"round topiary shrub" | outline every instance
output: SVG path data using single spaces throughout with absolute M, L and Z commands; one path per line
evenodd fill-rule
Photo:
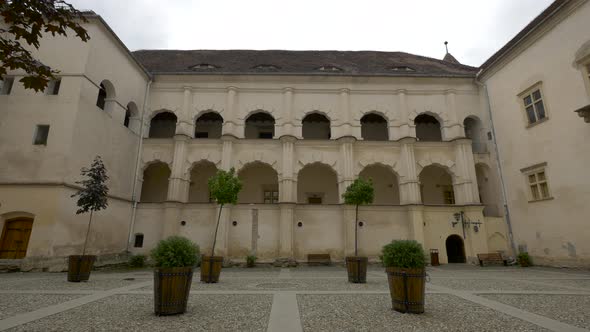
M 414 268 L 424 268 L 426 263 L 425 253 L 421 245 L 417 242 L 413 240 L 394 240 L 389 244 L 385 245 L 382 250 L 382 259 L 385 267 Z
M 197 245 L 188 239 L 180 236 L 172 236 L 159 242 L 157 246 L 151 251 L 151 256 L 155 263 L 156 267 L 163 267 L 167 268 L 172 267 L 192 267 L 198 264 L 200 252 L 198 245 Z

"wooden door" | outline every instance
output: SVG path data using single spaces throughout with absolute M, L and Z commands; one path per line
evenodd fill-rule
M 5 222 L 0 241 L 0 259 L 19 259 L 25 257 L 32 227 L 33 220 L 25 218 L 9 220 Z

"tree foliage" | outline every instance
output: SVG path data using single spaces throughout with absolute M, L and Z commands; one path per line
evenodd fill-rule
M 38 49 L 40 45 L 40 39 L 43 33 L 48 33 L 54 36 L 58 35 L 67 36 L 68 30 L 73 31 L 79 39 L 85 42 L 90 39 L 88 33 L 79 23 L 87 21 L 81 12 L 77 10 L 70 4 L 62 0 L 0 0 L 0 78 L 4 77 L 8 70 L 24 70 L 27 75 L 20 80 L 26 89 L 33 89 L 38 92 L 44 90 L 51 79 L 55 79 L 54 75 L 58 72 L 45 65 L 33 56 L 23 43 Z
M 75 212 L 78 214 L 105 209 L 108 205 L 107 197 L 109 189 L 105 183 L 108 179 L 105 167 L 100 156 L 96 156 L 90 168 L 91 169 L 82 168 L 81 175 L 88 178 L 75 182 L 83 187 L 75 194 L 70 197 L 79 197 L 76 205 L 80 208 Z
M 200 251 L 198 246 L 187 238 L 179 236 L 171 236 L 164 240 L 160 241 L 157 245 L 151 252 L 151 256 L 157 267 L 163 267 L 167 268 L 174 267 L 189 267 L 196 266 L 199 261 L 199 253 Z
M 426 263 L 425 253 L 421 244 L 413 240 L 395 240 L 383 247 L 382 252 L 383 262 L 386 267 L 413 268 L 424 268 Z
M 347 187 L 346 192 L 342 195 L 346 204 L 353 205 L 357 205 L 369 204 L 373 202 L 374 198 L 374 189 L 371 180 L 365 180 L 361 178 L 357 178 L 352 184 Z
M 237 202 L 238 194 L 242 188 L 242 184 L 238 177 L 235 174 L 235 169 L 231 167 L 230 171 L 218 170 L 216 174 L 208 180 L 208 185 L 211 197 L 219 204 L 223 205 L 226 204 L 236 204 Z

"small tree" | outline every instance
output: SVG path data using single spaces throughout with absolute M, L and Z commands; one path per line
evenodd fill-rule
M 96 156 L 90 168 L 91 169 L 83 168 L 81 170 L 81 175 L 87 177 L 87 179 L 75 182 L 83 187 L 75 194 L 70 197 L 79 196 L 77 203 L 78 209 L 75 214 L 80 214 L 90 212 L 90 217 L 82 254 L 84 256 L 86 248 L 92 220 L 93 212 L 105 209 L 108 205 L 107 199 L 108 189 L 105 183 L 108 179 L 105 167 L 100 156 Z
M 216 174 L 208 180 L 208 184 L 210 195 L 220 206 L 214 237 L 214 239 L 211 256 L 213 257 L 215 248 L 217 235 L 222 209 L 225 204 L 236 204 L 237 202 L 238 194 L 242 188 L 242 184 L 238 177 L 235 174 L 235 169 L 231 167 L 230 171 L 218 170 Z
M 374 198 L 374 189 L 371 180 L 364 180 L 361 178 L 357 178 L 351 185 L 347 187 L 346 192 L 342 195 L 345 201 L 345 204 L 354 205 L 356 206 L 355 211 L 355 256 L 359 255 L 358 254 L 358 209 L 359 205 L 368 204 L 372 203 Z

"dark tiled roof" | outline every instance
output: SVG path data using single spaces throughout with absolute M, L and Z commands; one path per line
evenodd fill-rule
M 440 77 L 474 77 L 478 68 L 400 52 L 355 51 L 304 51 L 270 50 L 261 51 L 251 50 L 140 50 L 132 53 L 144 67 L 153 74 L 175 73 L 186 74 L 290 74 L 346 76 L 417 76 Z

